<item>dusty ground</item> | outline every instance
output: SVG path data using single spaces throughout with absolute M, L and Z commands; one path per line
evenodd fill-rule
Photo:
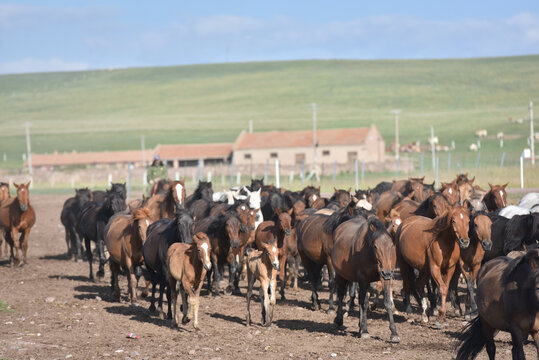
M 438 331 L 420 323 L 418 314 L 412 315 L 412 323 L 402 316 L 396 316 L 398 333 L 403 341 L 399 344 L 390 344 L 386 311 L 378 310 L 369 313 L 368 322 L 371 338 L 362 340 L 357 337 L 358 325 L 357 311 L 345 320 L 346 330 L 337 330 L 333 324 L 333 315 L 309 310 L 310 292 L 302 288 L 298 293 L 288 292 L 288 301 L 277 303 L 274 315 L 274 324 L 269 330 L 258 325 L 246 327 L 244 323 L 246 302 L 244 297 L 232 296 L 211 297 L 205 292 L 201 300 L 200 323 L 202 329 L 196 333 L 190 324 L 174 330 L 167 321 L 148 315 L 148 300 L 141 300 L 139 306 L 130 306 L 127 302 L 126 279 L 121 280 L 123 303 L 112 301 L 108 284 L 109 274 L 108 270 L 104 282 L 94 283 L 88 281 L 88 264 L 64 260 L 65 248 L 64 231 L 58 219 L 64 198 L 57 196 L 33 196 L 32 201 L 37 213 L 37 223 L 31 234 L 29 250 L 29 265 L 22 268 L 9 268 L 5 259 L 0 262 L 0 300 L 7 302 L 11 309 L 0 312 L 0 359 L 99 359 L 104 358 L 127 359 L 158 359 L 183 358 L 196 359 L 291 358 L 328 359 L 332 358 L 381 359 L 449 359 L 454 357 L 455 334 L 463 325 L 463 319 L 450 317 L 448 328 Z M 510 358 L 510 344 L 508 334 L 500 334 L 496 343 L 498 358 Z M 252 307 L 254 322 L 260 321 L 260 306 L 257 301 Z M 533 345 L 525 345 L 525 351 L 531 357 L 536 356 Z M 321 291 L 323 307 L 327 309 L 328 291 Z M 131 332 L 137 333 L 139 339 L 130 339 L 125 336 Z M 396 295 L 396 306 L 402 307 L 401 297 Z M 486 358 L 486 352 L 481 352 L 480 359 Z M 242 289 L 245 294 L 245 282 L 241 282 Z

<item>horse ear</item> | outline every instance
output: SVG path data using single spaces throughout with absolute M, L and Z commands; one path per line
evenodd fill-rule
M 334 186 L 334 192 L 337 193 L 338 193 L 338 188 L 337 190 Z
M 288 214 L 291 215 L 293 214 L 293 210 L 295 209 L 291 208 L 288 210 Z
M 507 187 L 508 183 L 508 182 L 505 184 L 501 186 L 505 189 Z
M 180 179 L 180 184 L 182 184 L 182 187 L 185 183 L 185 176 L 181 181 Z
M 375 222 L 370 222 L 369 227 L 369 228 L 371 232 L 375 232 L 376 231 L 376 227 L 374 223 Z
M 280 215 L 282 212 L 281 208 L 276 208 L 276 211 L 277 215 Z
M 20 186 L 19 184 L 15 183 L 13 183 L 13 186 L 18 189 Z
M 28 182 L 25 186 L 25 187 L 29 187 L 31 183 L 31 180 L 29 181 Z
M 424 175 L 421 179 L 420 177 L 421 182 L 423 183 L 423 182 L 425 178 L 425 177 Z
M 494 186 L 489 182 L 488 183 L 489 186 L 492 190 Z
M 352 188 L 350 186 L 348 190 L 347 189 L 348 193 L 351 193 Z
M 469 180 L 470 184 L 474 184 L 473 183 L 475 179 L 475 175 L 472 180 L 471 178 L 470 182 Z
M 194 223 L 196 220 L 196 214 L 193 218 Z
M 395 209 L 391 209 L 390 213 L 389 214 L 391 219 L 398 218 L 400 217 L 400 213 L 396 210 Z
M 147 200 L 147 198 L 145 194 L 142 194 L 142 200 L 145 201 Z

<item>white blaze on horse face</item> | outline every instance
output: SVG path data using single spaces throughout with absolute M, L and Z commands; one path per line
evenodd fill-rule
M 452 194 L 452 188 L 449 188 L 448 192 L 450 193 L 448 194 Z
M 503 191 L 501 190 L 499 191 L 502 202 L 502 206 L 505 207 L 505 202 L 503 198 Z
M 315 201 L 317 200 L 317 196 L 315 193 L 312 197 L 312 200 Z
M 245 205 L 242 205 L 241 208 L 241 210 L 245 211 L 246 210 Z
M 208 252 L 208 245 L 207 243 L 203 243 L 201 246 L 201 247 L 204 251 L 204 255 L 205 261 L 208 261 L 209 257 Z
M 175 186 L 177 194 L 180 205 L 181 204 L 183 203 L 183 197 L 182 199 L 183 191 L 183 187 L 180 182 Z
M 150 224 L 149 220 L 147 219 L 145 219 L 146 225 L 149 226 Z
M 401 224 L 401 219 L 399 218 L 398 217 L 395 221 L 395 223 L 397 226 Z
M 464 217 L 462 213 L 460 213 L 460 219 L 463 219 Z

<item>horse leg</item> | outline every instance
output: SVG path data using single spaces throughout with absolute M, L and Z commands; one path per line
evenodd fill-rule
M 167 314 L 167 319 L 172 319 L 172 311 L 171 294 L 171 290 L 169 286 L 168 287 L 168 282 L 165 281 L 167 298 L 168 307 Z
M 232 294 L 234 291 L 234 279 L 238 266 L 238 261 L 236 261 L 236 256 L 232 256 L 232 259 L 229 263 L 229 279 L 226 291 L 227 294 Z
M 351 282 L 349 283 L 348 284 L 348 293 L 349 297 L 346 303 L 346 309 L 344 313 L 344 316 L 349 316 L 351 313 L 353 309 L 357 291 L 357 282 Z
M 424 290 L 425 286 L 430 278 L 428 271 L 421 271 L 415 285 L 414 292 L 414 296 L 418 302 L 421 306 L 422 310 L 421 318 L 422 322 L 426 323 L 429 321 L 427 313 L 428 306 L 428 302 L 427 297 Z
M 171 297 L 170 302 L 172 303 L 173 307 L 173 325 L 175 325 L 179 327 L 180 321 L 178 311 L 178 298 L 177 281 L 173 276 L 169 275 L 169 286 L 171 290 Z
M 363 284 L 359 284 L 359 298 L 358 298 L 360 306 L 360 314 L 359 325 L 360 337 L 363 339 L 370 338 L 367 327 L 367 318 L 368 304 L 369 300 L 367 295 L 368 285 Z
M 303 264 L 311 285 L 312 294 L 311 296 L 313 308 L 316 311 L 320 309 L 320 304 L 318 299 L 317 290 L 318 283 L 320 276 L 321 266 L 317 264 L 312 261 L 306 256 L 301 255 L 301 259 Z
M 405 261 L 401 258 L 399 261 L 402 280 L 402 285 L 404 292 L 404 299 L 405 311 L 408 315 L 412 313 L 411 302 L 410 304 L 411 285 L 411 281 L 410 276 L 413 276 L 413 271 Z
M 462 312 L 460 300 L 458 294 L 458 284 L 460 277 L 461 272 L 457 269 L 454 273 L 452 277 L 449 282 L 449 296 L 453 309 L 461 315 L 459 316 L 463 316 L 463 312 Z
M 151 295 L 149 311 L 151 312 L 155 312 L 156 309 L 155 304 L 155 296 L 157 284 L 157 282 L 154 275 L 152 274 L 150 275 L 151 279 L 152 287 L 152 291 Z
M 262 280 L 261 281 L 261 287 L 260 287 L 262 294 L 262 299 L 261 299 L 263 303 L 262 310 L 262 319 L 263 321 L 262 325 L 265 326 L 269 327 L 271 324 L 269 318 L 269 312 L 270 300 L 268 292 L 270 283 L 269 279 L 264 279 Z
M 164 319 L 165 318 L 163 310 L 163 305 L 162 307 L 164 293 L 166 286 L 162 280 L 160 278 L 159 283 L 159 294 L 157 311 L 160 318 Z
M 345 279 L 337 274 L 335 280 L 337 288 L 337 311 L 336 316 L 333 322 L 340 328 L 343 324 L 343 315 L 344 317 L 343 308 L 343 302 L 346 291 L 348 288 L 349 282 Z M 350 283 L 350 287 L 352 287 L 354 283 Z
M 197 287 L 193 286 L 193 292 L 192 296 L 193 300 L 193 327 L 197 330 L 199 330 L 198 316 L 200 301 L 200 291 L 202 287 L 202 281 L 203 283 L 202 279 L 196 286 Z
M 182 324 L 186 324 L 190 321 L 190 317 L 189 316 L 191 304 L 190 305 L 190 300 L 185 288 L 180 283 L 180 292 L 182 300 L 182 311 L 183 315 L 182 320 Z
M 218 261 L 217 257 L 213 254 L 212 255 L 212 267 L 213 277 L 212 292 L 214 297 L 219 296 L 219 286 L 220 278 Z
M 389 326 L 391 333 L 390 342 L 395 343 L 400 343 L 400 338 L 398 335 L 394 321 L 393 314 L 393 302 L 391 292 L 392 294 L 392 283 L 391 279 L 389 280 L 383 280 L 383 284 L 384 306 L 388 314 L 390 324 Z
M 72 253 L 73 253 L 72 246 L 72 236 L 73 238 L 72 230 L 70 226 L 65 226 L 65 239 L 67 247 L 67 252 L 66 256 L 68 260 L 71 259 Z M 0 258 L 1 256 L 1 248 L 0 250 Z M 0 239 L 0 246 L 1 244 L 1 237 Z
M 250 271 L 248 269 L 247 274 L 247 280 L 248 286 L 247 293 L 246 298 L 247 296 L 247 302 L 246 321 L 246 325 L 248 326 L 252 325 L 251 324 L 250 303 L 251 301 L 253 287 L 256 279 Z
M 90 270 L 89 278 L 91 281 L 95 281 L 95 279 L 93 273 L 93 254 L 91 250 L 91 241 L 89 238 L 85 238 L 85 241 L 86 253 L 89 264 L 89 272 Z
M 273 313 L 274 307 L 276 303 L 276 294 L 277 278 L 277 274 L 275 274 L 269 280 L 269 285 L 270 293 L 269 300 L 268 319 L 269 317 L 268 323 L 268 327 L 271 326 L 272 321 L 273 317 Z
M 281 300 L 285 300 L 285 290 L 286 276 L 287 258 L 286 249 L 283 249 L 283 253 L 280 257 L 279 262 L 280 260 L 280 268 L 279 277 L 281 281 L 282 284 L 280 293 L 281 297 Z
M 20 238 L 19 234 L 18 229 L 17 229 L 13 227 L 11 231 L 11 234 L 13 242 L 13 248 L 15 249 L 15 253 L 14 260 L 15 265 L 19 265 L 20 261 L 19 251 L 20 245 Z
M 99 257 L 99 269 L 97 273 L 96 274 L 98 278 L 100 278 L 104 277 L 104 266 L 106 262 L 105 250 L 104 247 L 105 247 L 103 239 L 98 239 L 96 243 L 98 251 Z
M 242 271 L 243 271 L 244 255 L 244 248 L 240 248 L 238 253 L 239 261 L 236 270 L 234 274 L 234 284 L 233 282 L 234 287 L 233 294 L 237 295 L 241 295 L 241 291 L 239 287 L 239 283 Z
M 523 337 L 521 333 L 520 329 L 516 328 L 515 324 L 510 324 L 510 330 L 512 341 L 512 358 L 515 359 L 525 359 L 525 356 L 523 348 Z
M 131 259 L 127 258 L 126 261 L 128 269 L 128 286 L 130 294 L 130 298 L 131 304 L 136 304 L 138 300 L 136 291 L 137 285 L 137 278 L 135 274 L 135 269 L 132 263 Z
M 452 276 L 454 272 L 454 267 L 450 267 L 442 277 L 440 265 L 432 261 L 429 263 L 431 275 L 439 289 L 441 297 L 441 305 L 439 313 L 435 327 L 440 328 L 442 327 L 442 323 L 445 322 L 446 314 L 446 304 L 448 289 L 447 285 L 448 281 Z
M 300 259 L 299 255 L 297 255 L 294 257 L 293 268 L 293 285 L 292 290 L 296 292 L 298 291 L 298 283 L 299 271 L 299 267 L 301 259 Z
M 79 231 L 75 228 L 72 247 L 72 250 L 75 256 L 75 261 L 78 262 L 82 262 L 82 238 L 83 238 Z
M 27 253 L 29 238 L 30 228 L 28 228 L 24 230 L 23 231 L 20 237 L 21 237 L 22 241 L 21 243 L 22 251 L 23 263 L 21 264 L 26 265 L 27 263 Z
M 112 295 L 115 300 L 120 301 L 120 290 L 118 282 L 119 265 L 113 261 L 110 262 L 111 278 L 111 285 Z
M 335 281 L 335 272 L 333 267 L 331 258 L 328 258 L 327 260 L 328 265 L 327 265 L 329 277 L 329 288 L 330 292 L 329 297 L 329 303 L 328 314 L 332 314 L 335 312 L 334 303 L 334 295 L 336 286 Z

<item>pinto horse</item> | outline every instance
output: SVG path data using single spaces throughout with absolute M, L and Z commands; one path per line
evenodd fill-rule
M 132 214 L 117 214 L 112 217 L 105 228 L 105 244 L 110 254 L 111 286 L 114 298 L 120 300 L 120 290 L 118 282 L 118 276 L 121 267 L 127 273 L 129 296 L 131 303 L 137 303 L 136 288 L 138 277 L 137 271 L 144 262 L 142 249 L 146 238 L 146 233 L 148 228 L 151 223 L 150 211 L 147 208 L 135 209 Z
M 173 218 L 175 213 L 175 208 L 180 208 L 184 206 L 186 193 L 185 188 L 185 179 L 178 181 L 169 180 L 169 185 L 168 190 L 164 193 L 157 193 L 150 197 L 147 202 L 145 207 L 149 209 L 153 222 L 163 218 Z
M 493 185 L 488 182 L 490 189 L 483 198 L 483 201 L 488 211 L 495 211 L 499 209 L 503 208 L 507 206 L 507 196 L 505 188 L 509 184 L 499 185 Z
M 389 317 L 391 335 L 390 341 L 396 343 L 401 342 L 394 323 L 393 314 L 393 305 L 391 293 L 391 281 L 396 265 L 396 253 L 395 246 L 389 234 L 381 221 L 374 217 L 366 220 L 362 216 L 347 221 L 338 226 L 334 233 L 334 243 L 331 257 L 336 274 L 336 280 L 338 288 L 338 309 L 335 323 L 341 327 L 343 323 L 343 299 L 349 282 L 357 282 L 359 286 L 360 317 L 359 326 L 360 333 L 362 338 L 369 337 L 367 326 L 367 316 L 368 302 L 367 291 L 371 282 L 383 280 L 384 298 L 385 307 Z
M 85 204 L 80 213 L 80 217 L 79 224 L 81 233 L 85 241 L 86 252 L 89 263 L 89 276 L 90 280 L 94 281 L 93 266 L 93 254 L 91 248 L 91 241 L 95 241 L 99 256 L 99 268 L 96 275 L 100 278 L 104 276 L 104 267 L 106 260 L 104 239 L 105 233 L 105 228 L 108 222 L 113 215 L 126 209 L 125 199 L 119 193 L 112 190 L 107 190 L 107 194 L 103 203 L 99 203 L 95 201 L 90 201 Z
M 64 203 L 60 218 L 65 230 L 67 250 L 67 257 L 70 258 L 74 256 L 76 261 L 82 261 L 82 235 L 79 228 L 80 213 L 85 204 L 93 200 L 92 192 L 87 188 L 83 188 L 79 189 L 75 189 L 75 196 L 67 199 Z
M 0 234 L 5 231 L 6 240 L 10 247 L 10 265 L 14 264 L 16 265 L 20 264 L 21 266 L 27 264 L 27 253 L 30 230 L 35 223 L 36 218 L 34 210 L 30 203 L 29 192 L 30 181 L 25 184 L 13 184 L 17 191 L 16 197 L 11 197 L 3 201 L 0 206 Z M 20 262 L 19 249 L 22 250 L 22 262 Z
M 459 336 L 460 344 L 456 360 L 474 359 L 485 346 L 489 359 L 495 359 L 496 349 L 494 338 L 499 330 L 510 332 L 512 340 L 512 359 L 525 359 L 523 348 L 523 341 L 531 335 L 539 355 L 539 322 L 537 321 L 539 314 L 539 272 L 537 266 L 539 258 L 539 250 L 535 248 L 514 259 L 507 257 L 499 257 L 488 262 L 482 267 L 477 276 L 477 300 L 479 316 L 470 322 L 461 332 Z
M 194 221 L 187 209 L 181 208 L 177 208 L 173 219 L 167 218 L 161 219 L 153 223 L 148 227 L 146 240 L 143 245 L 143 254 L 145 266 L 149 274 L 152 285 L 152 292 L 149 310 L 152 312 L 156 310 L 155 305 L 155 295 L 157 283 L 160 285 L 159 292 L 158 308 L 157 311 L 159 316 L 165 317 L 162 309 L 163 293 L 167 290 L 168 307 L 167 318 L 172 318 L 171 301 L 171 290 L 168 284 L 167 274 L 169 273 L 167 262 L 167 252 L 170 246 L 177 242 L 186 243 L 190 244 L 192 241 L 192 236 L 194 229 Z
M 445 321 L 446 307 L 446 300 L 449 283 L 452 277 L 460 257 L 460 248 L 466 249 L 469 245 L 469 222 L 468 207 L 455 205 L 442 215 L 434 219 L 418 216 L 413 216 L 403 221 L 396 234 L 397 244 L 397 255 L 401 270 L 405 295 L 406 312 L 411 313 L 410 299 L 411 283 L 415 282 L 413 269 L 419 270 L 419 276 L 413 294 L 422 307 L 422 322 L 429 322 L 426 314 L 427 306 L 427 299 L 424 294 L 424 288 L 431 275 L 440 290 L 442 301 L 436 326 L 441 327 L 441 323 Z

